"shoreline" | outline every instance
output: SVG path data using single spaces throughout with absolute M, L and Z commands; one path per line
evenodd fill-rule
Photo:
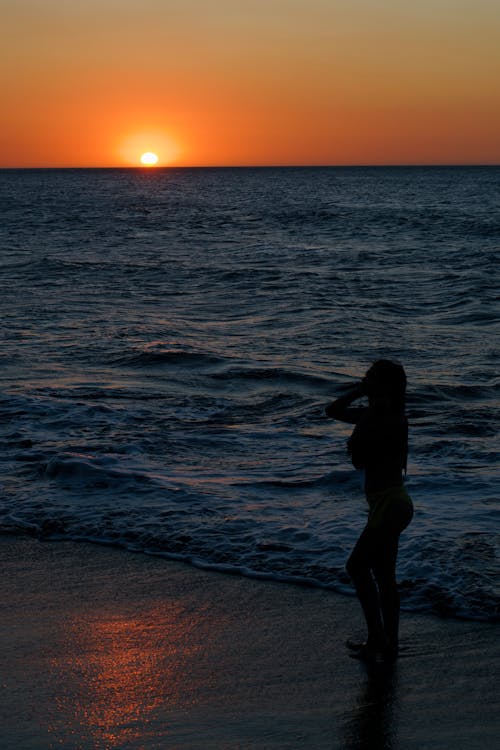
M 243 577 L 192 567 L 188 564 L 83 542 L 41 542 L 28 537 L 0 536 L 2 568 L 0 631 L 2 635 L 1 663 L 2 685 L 0 740 L 5 750 L 43 750 L 47 748 L 167 748 L 175 750 L 293 749 L 322 750 L 452 748 L 470 750 L 494 746 L 500 727 L 498 625 L 401 612 L 402 655 L 393 668 L 371 668 L 350 658 L 344 645 L 347 637 L 364 635 L 358 600 L 329 590 Z

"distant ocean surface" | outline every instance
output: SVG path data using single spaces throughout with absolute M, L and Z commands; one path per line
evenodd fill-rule
M 351 467 L 345 446 L 351 427 L 326 419 L 323 408 L 380 356 L 400 360 L 407 370 L 410 449 L 407 484 L 417 509 L 414 521 L 402 537 L 399 570 L 404 608 L 492 621 L 499 615 L 499 569 L 498 396 L 499 392 L 498 279 L 500 236 L 500 168 L 451 168 L 328 168 L 106 170 L 5 170 L 0 172 L 1 379 L 0 384 L 0 532 L 30 534 L 47 540 L 74 539 L 113 544 L 221 570 L 352 591 L 343 565 L 367 515 L 360 477 Z

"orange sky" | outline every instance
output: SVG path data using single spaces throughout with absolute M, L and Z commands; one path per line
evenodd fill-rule
M 143 151 L 157 151 L 162 165 L 227 165 L 500 163 L 500 2 L 494 0 L 257 0 L 0 0 L 0 166 L 136 166 Z

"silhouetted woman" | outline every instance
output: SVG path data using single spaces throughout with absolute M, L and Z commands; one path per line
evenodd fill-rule
M 408 427 L 405 410 L 406 375 L 402 366 L 387 360 L 379 360 L 370 367 L 360 384 L 326 408 L 327 416 L 356 425 L 347 445 L 354 467 L 365 471 L 365 490 L 369 508 L 368 521 L 347 562 L 346 568 L 353 582 L 366 619 L 368 634 L 366 643 L 346 642 L 355 657 L 370 661 L 390 660 L 397 657 L 398 649 L 399 611 L 399 597 L 396 580 L 396 564 L 400 534 L 409 524 L 413 515 L 412 502 L 404 487 L 403 472 L 406 468 L 408 445 Z M 363 396 L 368 396 L 368 408 L 352 407 L 351 404 Z

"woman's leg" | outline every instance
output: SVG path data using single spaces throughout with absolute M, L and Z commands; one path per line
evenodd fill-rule
M 346 569 L 352 580 L 365 617 L 368 633 L 368 646 L 374 649 L 383 648 L 385 644 L 385 637 L 380 605 L 379 594 L 372 573 L 374 546 L 377 546 L 376 533 L 367 527 L 362 533 L 347 562 Z
M 396 535 L 387 535 L 383 543 L 379 545 L 373 558 L 373 570 L 379 593 L 380 606 L 387 645 L 391 652 L 396 656 L 398 648 L 400 601 L 396 578 L 396 565 L 398 549 L 399 534 Z
M 399 637 L 399 625 L 400 601 L 396 577 L 396 567 L 400 534 L 409 524 L 413 515 L 413 510 L 408 504 L 404 503 L 393 506 L 379 532 L 380 536 L 378 544 L 373 546 L 372 557 L 372 568 L 378 589 L 385 634 L 388 646 L 393 654 L 397 656 Z

